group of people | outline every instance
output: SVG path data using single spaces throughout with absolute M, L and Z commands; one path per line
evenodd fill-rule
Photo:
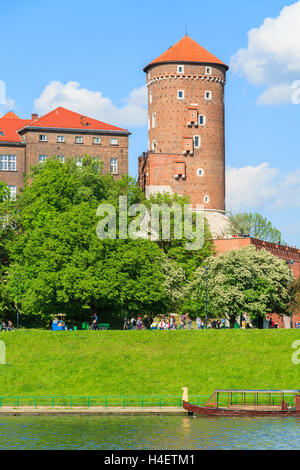
M 152 322 L 151 322 L 146 314 L 142 319 L 141 315 L 136 318 L 132 317 L 131 319 L 125 318 L 123 328 L 125 330 L 140 330 L 144 329 L 159 330 L 170 330 L 193 329 L 193 323 L 190 317 L 186 314 L 181 314 L 180 319 L 171 314 L 169 317 L 155 317 Z M 198 318 L 196 322 L 197 322 L 197 329 L 204 329 L 204 324 L 202 319 Z
M 212 321 L 208 323 L 208 328 L 211 329 L 222 329 L 226 328 L 226 323 L 224 319 L 220 319 L 216 320 L 212 320 Z
M 158 330 L 192 330 L 196 326 L 196 330 L 213 329 L 222 329 L 229 328 L 229 325 L 224 318 L 210 320 L 206 323 L 203 319 L 198 316 L 194 325 L 188 314 L 176 315 L 171 315 L 167 317 L 157 316 L 151 322 L 146 314 L 144 317 L 138 316 L 137 318 L 133 317 L 131 319 L 125 318 L 123 328 L 125 330 L 141 330 L 145 329 Z M 248 329 L 253 328 L 250 317 L 245 311 L 241 316 L 240 323 L 236 322 L 235 328 Z M 276 323 L 272 327 L 270 322 L 270 328 L 277 328 Z
M 279 325 L 277 321 L 276 323 L 272 317 L 270 317 L 269 320 L 269 329 L 279 329 Z
M 150 327 L 150 322 L 147 316 L 148 315 L 144 315 L 143 320 L 141 316 L 138 316 L 137 319 L 133 316 L 130 320 L 126 317 L 124 321 L 123 328 L 125 330 L 133 330 L 138 329 L 136 330 L 149 329 Z
M 1 333 L 4 329 L 4 331 L 10 331 L 14 329 L 13 323 L 10 321 L 9 321 L 6 323 L 3 319 L 1 326 Z

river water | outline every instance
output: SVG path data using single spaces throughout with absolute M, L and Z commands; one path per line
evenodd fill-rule
M 0 416 L 0 449 L 36 450 L 40 449 L 65 450 L 87 449 L 98 450 L 175 450 L 220 449 L 300 449 L 300 418 L 209 418 L 177 416 L 50 416 L 26 417 L 22 416 L 10 417 Z

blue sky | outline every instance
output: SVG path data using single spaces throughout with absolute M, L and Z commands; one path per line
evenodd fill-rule
M 12 106 L 20 117 L 26 118 L 34 111 L 45 112 L 59 104 L 107 122 L 128 128 L 131 132 L 129 161 L 131 175 L 137 174 L 137 158 L 147 147 L 147 139 L 144 66 L 184 36 L 187 21 L 189 35 L 212 53 L 231 66 L 226 87 L 226 159 L 228 184 L 227 207 L 234 210 L 257 211 L 269 218 L 282 231 L 284 239 L 290 244 L 300 246 L 300 196 L 299 129 L 300 104 L 292 104 L 291 87 L 300 77 L 300 2 L 283 0 L 231 0 L 191 1 L 184 3 L 177 0 L 142 2 L 133 0 L 125 2 L 117 0 L 113 2 L 66 0 L 39 1 L 35 0 L 0 0 L 2 45 L 1 50 L 0 79 L 6 83 L 8 106 L 0 106 L 0 115 Z M 249 37 L 248 32 L 254 29 Z

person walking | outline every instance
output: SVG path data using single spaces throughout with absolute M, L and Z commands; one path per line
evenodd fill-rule
M 198 331 L 199 330 L 201 329 L 201 321 L 200 317 L 197 317 L 196 322 Z
M 98 317 L 96 313 L 93 314 L 93 318 L 92 325 L 94 330 L 98 330 L 99 329 L 98 326 Z
M 4 329 L 5 332 L 7 329 L 7 327 L 5 321 L 2 321 L 1 328 L 1 333 Z

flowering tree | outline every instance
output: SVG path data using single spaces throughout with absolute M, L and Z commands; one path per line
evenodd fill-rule
M 288 310 L 289 292 L 289 271 L 286 263 L 263 249 L 259 251 L 252 247 L 246 247 L 239 250 L 222 254 L 217 257 L 210 257 L 207 263 L 208 269 L 208 292 L 209 308 L 208 313 L 210 317 L 220 317 L 227 318 L 233 327 L 238 316 L 245 312 L 251 315 L 252 319 L 264 318 L 267 313 L 284 313 Z M 205 270 L 201 267 L 196 271 L 194 279 L 190 284 L 190 300 L 192 304 L 201 306 L 201 313 L 204 313 L 206 278 Z

